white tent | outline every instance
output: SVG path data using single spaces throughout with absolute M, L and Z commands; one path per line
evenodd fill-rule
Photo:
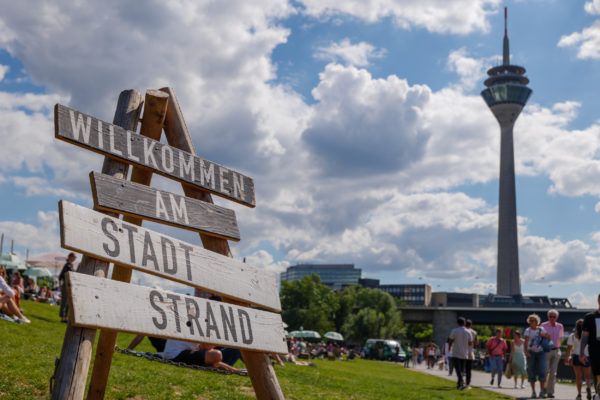
M 34 266 L 46 268 L 52 272 L 55 276 L 59 274 L 62 268 L 66 262 L 68 254 L 57 252 L 51 252 L 47 253 L 38 255 L 28 258 L 27 263 Z M 74 267 L 76 270 L 79 263 L 80 257 L 74 262 Z

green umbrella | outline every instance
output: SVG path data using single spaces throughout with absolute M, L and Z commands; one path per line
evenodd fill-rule
M 20 258 L 14 254 L 6 253 L 0 255 L 0 264 L 4 266 L 6 270 L 26 270 L 27 268 L 24 262 L 20 260 Z
M 342 335 L 340 333 L 336 332 L 328 332 L 323 335 L 324 339 L 325 338 L 338 341 L 343 341 L 344 339 Z
M 51 277 L 52 275 L 50 271 L 46 268 L 38 267 L 30 267 L 24 272 L 23 273 L 24 276 L 31 277 Z
M 293 331 L 288 334 L 288 337 L 302 338 L 311 339 L 320 339 L 321 337 L 319 333 L 315 331 L 307 330 L 296 330 L 298 331 Z

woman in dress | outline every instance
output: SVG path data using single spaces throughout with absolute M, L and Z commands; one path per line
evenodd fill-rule
M 539 326 L 540 322 L 540 317 L 535 314 L 530 314 L 527 319 L 529 325 L 524 334 L 525 338 L 524 345 L 526 353 L 528 378 L 532 389 L 532 398 L 536 398 L 535 386 L 536 378 L 540 383 L 540 390 L 539 394 L 540 398 L 545 398 L 546 394 L 545 390 L 546 372 L 546 354 L 541 346 L 542 338 L 549 339 L 549 335 L 543 328 Z
M 526 364 L 524 350 L 524 340 L 522 340 L 520 330 L 515 330 L 513 334 L 513 340 L 511 344 L 511 360 L 513 371 L 515 386 L 516 389 L 518 384 L 517 380 L 519 375 L 521 378 L 521 382 L 520 387 L 524 389 L 524 381 L 527 374 L 526 369 Z
M 570 363 L 574 369 L 578 394 L 575 400 L 581 400 L 582 377 L 585 377 L 587 388 L 587 399 L 591 400 L 592 396 L 591 391 L 591 384 L 592 384 L 590 363 L 588 358 L 585 364 L 581 362 L 579 357 L 580 347 L 580 340 L 582 335 L 583 319 L 580 319 L 576 321 L 575 331 L 568 337 L 566 354 L 564 359 L 564 363 L 567 367 Z M 589 357 L 587 345 L 585 351 L 586 358 Z
M 0 265 L 0 311 L 2 316 L 1 318 L 9 321 L 21 323 L 30 323 L 30 320 L 25 317 L 20 311 L 14 300 L 15 292 L 6 282 L 7 276 L 6 271 L 3 265 Z

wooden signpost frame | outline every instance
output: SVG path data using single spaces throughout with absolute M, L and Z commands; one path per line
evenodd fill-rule
M 83 399 L 96 331 L 92 328 L 73 326 L 69 321 L 65 334 L 60 360 L 55 371 L 56 379 L 51 399 Z M 147 91 L 140 135 L 159 141 L 163 128 L 170 146 L 195 156 L 196 153 L 172 87 Z M 284 397 L 267 354 L 255 351 L 242 350 L 242 356 L 258 399 L 283 399 Z M 100 399 L 104 397 L 118 332 L 114 330 L 101 330 L 87 399 Z M 142 97 L 136 90 L 126 90 L 120 95 L 113 123 L 128 131 L 135 132 L 143 102 Z M 79 273 L 107 278 L 108 262 L 90 257 L 84 256 L 80 264 Z M 232 256 L 227 240 L 203 232 L 199 232 L 204 249 L 209 250 L 228 257 Z M 123 160 L 112 159 L 106 156 L 102 170 L 102 174 L 126 180 L 129 165 Z M 209 203 L 213 203 L 210 193 L 186 182 L 180 181 L 186 197 Z M 149 186 L 153 172 L 149 169 L 133 165 L 131 181 L 143 185 Z M 112 275 L 112 280 L 128 283 L 131 279 L 132 269 L 115 263 Z M 143 219 L 135 214 L 124 215 L 123 221 L 140 226 Z M 241 306 L 249 306 L 249 304 L 223 296 L 223 301 Z M 104 211 L 108 216 L 119 217 L 114 213 Z

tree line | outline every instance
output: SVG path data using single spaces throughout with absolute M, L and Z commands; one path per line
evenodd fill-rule
M 389 294 L 378 289 L 363 288 L 357 285 L 335 292 L 321 282 L 320 276 L 312 274 L 291 282 L 281 281 L 282 318 L 288 325 L 288 330 L 298 330 L 301 326 L 305 330 L 313 330 L 322 334 L 328 331 L 335 331 L 341 333 L 348 342 L 363 344 L 369 338 L 398 339 L 406 337 L 406 328 L 401 319 L 401 312 L 396 308 L 402 303 Z

